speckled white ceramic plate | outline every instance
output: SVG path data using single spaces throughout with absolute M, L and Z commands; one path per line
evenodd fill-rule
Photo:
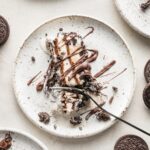
M 35 30 L 25 41 L 19 52 L 18 56 L 16 60 L 16 64 L 14 76 L 14 88 L 18 103 L 25 114 L 34 124 L 50 133 L 61 137 L 74 138 L 78 138 L 90 136 L 101 132 L 108 128 L 115 122 L 114 118 L 107 122 L 100 122 L 96 120 L 94 116 L 90 118 L 86 123 L 85 119 L 82 124 L 78 126 L 74 127 L 69 123 L 69 120 L 61 116 L 53 117 L 52 115 L 50 121 L 50 123 L 46 125 L 39 122 L 38 113 L 41 112 L 48 112 L 51 116 L 51 104 L 50 100 L 45 96 L 43 92 L 39 93 L 36 92 L 35 87 L 38 81 L 37 81 L 30 86 L 27 86 L 27 81 L 40 71 L 45 72 L 48 66 L 48 62 L 49 56 L 45 53 L 43 51 L 40 46 L 40 40 L 44 37 L 46 33 L 53 37 L 55 37 L 58 32 L 59 28 L 63 28 L 67 32 L 73 31 L 81 34 L 82 35 L 87 33 L 86 27 L 93 26 L 95 29 L 94 33 L 85 40 L 87 47 L 95 48 L 99 50 L 99 57 L 95 63 L 94 61 L 92 68 L 92 72 L 95 73 L 99 70 L 110 61 L 115 59 L 117 62 L 115 66 L 109 71 L 107 73 L 115 72 L 118 73 L 127 67 L 127 71 L 115 79 L 110 82 L 109 87 L 105 92 L 108 96 L 109 99 L 112 95 L 112 86 L 116 86 L 118 88 L 118 92 L 115 99 L 111 105 L 107 103 L 105 106 L 106 109 L 118 116 L 122 116 L 124 112 L 130 103 L 135 86 L 135 71 L 131 55 L 126 45 L 121 38 L 115 31 L 105 24 L 97 20 L 88 17 L 78 16 L 67 16 L 65 17 L 61 17 L 50 21 L 44 24 Z M 99 82 L 104 82 L 108 80 L 115 75 L 99 78 Z M 34 64 L 31 61 L 31 57 L 34 56 L 36 60 Z
M 28 134 L 21 131 L 16 130 L 12 129 L 0 129 L 0 140 L 4 139 L 5 138 L 5 134 L 10 132 L 11 133 L 12 141 L 12 145 L 10 149 L 11 150 L 48 150 L 45 145 L 38 140 L 32 136 Z
M 149 8 L 144 12 L 141 10 L 140 5 L 148 0 L 115 0 L 115 3 L 118 10 L 121 15 L 130 26 L 135 30 L 141 34 L 149 38 L 150 38 L 150 8 Z

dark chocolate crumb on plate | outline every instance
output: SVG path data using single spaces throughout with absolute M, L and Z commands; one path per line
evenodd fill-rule
M 35 60 L 35 57 L 33 56 L 32 55 L 31 60 L 34 64 Z
M 139 137 L 135 135 L 126 135 L 122 137 L 117 141 L 117 143 L 115 145 L 114 150 L 149 150 L 147 143 L 140 137 Z
M 45 123 L 43 124 L 48 124 L 50 120 L 50 115 L 48 113 L 44 112 L 40 112 L 38 115 L 39 117 L 39 121 Z
M 63 30 L 63 28 L 59 28 L 59 31 L 62 32 Z
M 150 81 L 150 61 L 149 59 L 145 66 L 144 70 L 144 74 L 146 82 L 149 83 Z
M 148 83 L 144 89 L 143 94 L 143 99 L 146 106 L 150 109 L 150 83 L 149 84 Z
M 7 40 L 9 36 L 9 32 L 10 32 L 8 23 L 7 23 L 6 19 L 1 16 L 0 17 L 0 46 L 4 44 Z
M 115 93 L 118 92 L 118 88 L 113 86 L 112 88 Z

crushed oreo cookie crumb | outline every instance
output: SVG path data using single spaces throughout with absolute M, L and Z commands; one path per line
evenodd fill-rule
M 102 121 L 106 121 L 110 120 L 110 116 L 106 113 L 102 111 L 101 111 L 97 113 L 96 112 L 96 116 L 97 120 Z
M 81 116 L 74 116 L 76 117 L 71 117 L 70 122 L 71 124 L 75 126 L 76 125 L 77 125 L 81 124 L 82 120 Z
M 12 143 L 12 138 L 10 134 L 11 133 L 7 133 L 6 132 L 5 137 L 4 139 L 0 141 L 0 150 L 7 150 L 11 147 Z
M 50 115 L 48 113 L 44 112 L 40 112 L 38 115 L 39 117 L 39 121 L 45 123 L 43 124 L 48 124 L 50 120 Z
M 42 90 L 44 86 L 44 84 L 40 82 L 40 84 L 39 82 L 36 86 L 36 91 L 38 91 L 38 92 L 42 91 Z

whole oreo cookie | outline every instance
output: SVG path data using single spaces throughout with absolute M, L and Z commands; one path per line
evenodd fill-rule
M 126 135 L 122 137 L 117 141 L 117 143 L 115 145 L 114 150 L 149 150 L 148 146 L 145 141 L 141 138 L 135 135 Z
M 150 81 L 150 61 L 149 59 L 145 66 L 144 73 L 145 79 L 148 84 Z
M 150 83 L 148 83 L 144 89 L 143 94 L 143 99 L 145 104 L 149 109 L 150 107 Z
M 6 42 L 9 36 L 9 26 L 6 20 L 1 16 L 0 17 L 0 46 Z

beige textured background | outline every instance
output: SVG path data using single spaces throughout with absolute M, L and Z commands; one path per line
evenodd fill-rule
M 79 140 L 74 141 L 62 139 L 49 135 L 43 131 L 34 126 L 24 115 L 18 106 L 13 92 L 12 85 L 12 77 L 13 69 L 15 58 L 23 42 L 30 33 L 36 28 L 40 25 L 49 20 L 53 18 L 58 17 L 62 15 L 74 15 L 72 14 L 84 15 L 96 18 L 103 21 L 114 28 L 124 39 L 130 49 L 134 59 L 135 66 L 137 70 L 137 83 L 135 92 L 133 100 L 129 108 L 124 117 L 127 120 L 141 127 L 150 132 L 150 110 L 146 109 L 142 99 L 142 93 L 145 83 L 143 73 L 143 69 L 146 62 L 150 57 L 150 40 L 143 37 L 136 33 L 131 29 L 128 26 L 121 18 L 117 12 L 113 3 L 113 0 L 0 0 L 0 15 L 3 15 L 8 21 L 10 25 L 11 32 L 10 37 L 8 41 L 4 46 L 0 48 L 0 127 L 7 127 L 16 128 L 30 133 L 39 139 L 46 144 L 49 149 L 56 150 L 99 150 L 97 149 L 106 150 L 112 150 L 115 143 L 117 139 L 121 136 L 125 134 L 136 134 L 140 136 L 150 143 L 150 137 L 147 136 L 119 122 L 113 126 L 113 127 L 99 135 L 94 136 L 87 139 Z

